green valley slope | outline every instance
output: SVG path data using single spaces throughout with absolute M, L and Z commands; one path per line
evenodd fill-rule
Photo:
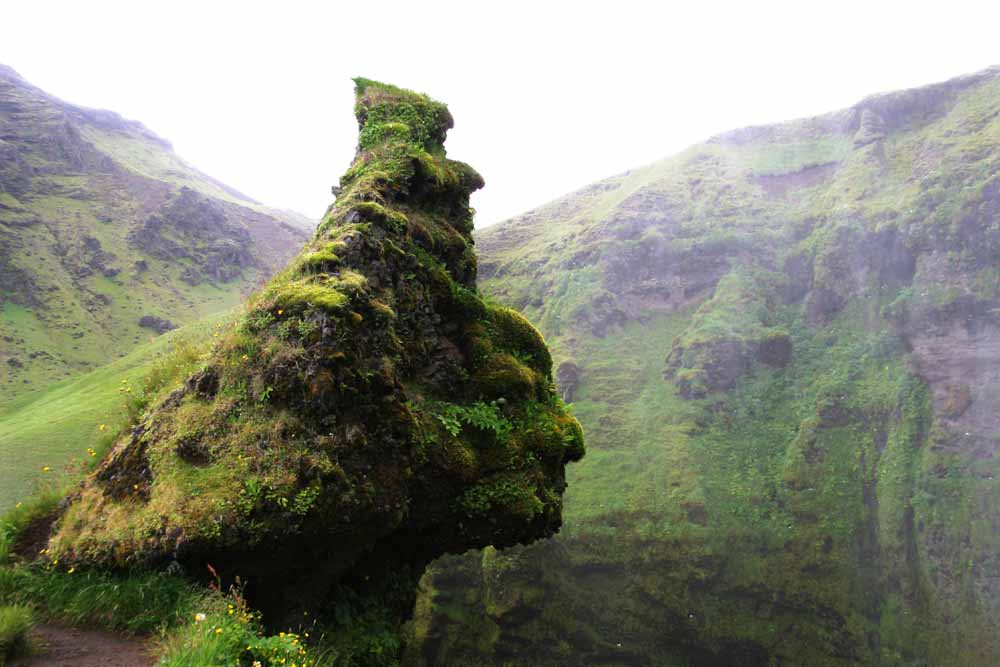
M 60 485 L 68 474 L 79 473 L 81 463 L 89 461 L 92 450 L 119 430 L 121 423 L 129 417 L 129 404 L 140 398 L 146 378 L 157 364 L 167 363 L 177 351 L 187 355 L 200 352 L 190 347 L 194 340 L 209 337 L 230 315 L 224 313 L 185 326 L 140 344 L 126 355 L 104 366 L 33 392 L 20 395 L 0 408 L 0 451 L 5 462 L 0 477 L 0 512 L 6 511 L 29 495 L 37 485 Z
M 1000 612 L 1000 118 L 1000 68 L 935 85 L 877 96 L 827 116 L 727 133 L 659 162 L 600 182 L 478 234 L 484 290 L 537 321 L 552 346 L 561 390 L 587 431 L 589 454 L 569 472 L 563 533 L 531 548 L 454 557 L 434 567 L 418 604 L 408 665 L 632 666 L 687 665 L 986 665 L 1000 662 L 997 622 Z
M 0 64 L 0 401 L 104 364 L 163 331 L 231 307 L 290 258 L 307 239 L 309 222 L 298 215 L 271 210 L 192 168 L 173 153 L 170 144 L 136 122 L 125 120 L 113 112 L 81 108 L 60 101 L 26 82 L 12 70 Z

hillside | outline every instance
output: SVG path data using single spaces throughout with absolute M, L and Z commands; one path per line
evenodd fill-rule
M 106 365 L 9 400 L 0 407 L 0 449 L 4 462 L 0 475 L 0 513 L 8 511 L 39 486 L 55 486 L 80 470 L 81 463 L 89 462 L 96 442 L 107 440 L 130 416 L 126 402 L 139 396 L 143 392 L 144 380 L 155 366 L 192 341 L 211 337 L 232 314 L 224 313 L 182 327 L 139 344 L 126 355 Z
M 560 389 L 588 433 L 588 457 L 569 470 L 564 529 L 557 538 L 525 549 L 483 552 L 440 562 L 423 582 L 407 665 L 631 666 L 694 665 L 984 665 L 1000 663 L 1000 454 L 1000 68 L 935 85 L 867 98 L 851 108 L 814 118 L 726 133 L 659 162 L 605 180 L 477 234 L 484 290 L 537 321 L 552 346 Z
M 161 332 L 233 306 L 287 261 L 309 237 L 308 222 L 294 214 L 269 209 L 187 165 L 172 150 L 170 144 L 136 122 L 123 119 L 114 112 L 77 107 L 58 100 L 30 84 L 8 67 L 0 65 L 0 401 L 104 364 Z

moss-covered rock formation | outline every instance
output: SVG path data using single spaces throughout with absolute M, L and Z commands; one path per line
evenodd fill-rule
M 470 166 L 446 158 L 443 142 L 453 120 L 445 106 L 422 95 L 358 78 L 356 112 L 361 133 L 356 158 L 340 183 L 339 195 L 306 248 L 252 300 L 234 327 L 219 337 L 199 372 L 164 397 L 113 449 L 104 462 L 70 498 L 50 540 L 47 554 L 62 565 L 116 568 L 178 565 L 199 575 L 209 563 L 226 578 L 242 577 L 249 597 L 277 622 L 302 609 L 330 611 L 347 652 L 363 664 L 390 664 L 398 648 L 396 627 L 411 611 L 417 581 L 432 558 L 490 544 L 503 547 L 551 536 L 560 527 L 565 464 L 583 456 L 582 430 L 554 392 L 551 357 L 539 332 L 515 310 L 488 304 L 477 293 L 469 194 L 484 183 Z
M 417 610 L 410 666 L 476 664 L 507 667 L 785 665 L 980 666 L 1000 663 L 1000 227 L 1000 68 L 924 88 L 880 95 L 822 117 L 731 132 L 659 162 L 604 181 L 478 234 L 484 288 L 501 301 L 524 308 L 547 336 L 588 436 L 588 457 L 571 469 L 564 528 L 556 539 L 516 550 L 489 552 L 432 566 Z

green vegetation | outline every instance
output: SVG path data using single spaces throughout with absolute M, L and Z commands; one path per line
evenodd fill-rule
M 20 396 L 0 409 L 0 450 L 6 463 L 0 475 L 0 511 L 8 509 L 28 495 L 34 486 L 40 484 L 48 488 L 58 487 L 67 476 L 71 478 L 105 452 L 124 424 L 134 422 L 155 392 L 188 372 L 200 363 L 194 341 L 203 340 L 218 332 L 231 315 L 224 314 L 196 323 L 154 339 L 109 365 L 38 391 Z
M 553 540 L 521 549 L 479 553 L 434 564 L 422 585 L 406 666 L 443 665 L 688 664 L 981 665 L 998 661 L 996 564 L 1000 466 L 997 454 L 996 384 L 985 370 L 982 342 L 995 336 L 997 250 L 994 242 L 1000 126 L 996 111 L 1000 79 L 996 71 L 912 93 L 889 94 L 820 118 L 731 132 L 658 163 L 603 181 L 477 235 L 487 290 L 499 302 L 519 305 L 546 333 L 556 362 L 570 361 L 562 389 L 587 432 L 588 456 L 568 472 L 563 531 Z
M 33 562 L 12 559 L 8 549 L 32 523 L 49 515 L 55 508 L 56 495 L 48 494 L 25 502 L 0 520 L 0 658 L 25 649 L 27 632 L 36 616 L 58 622 L 101 627 L 123 633 L 157 637 L 161 646 L 162 664 L 186 667 L 216 665 L 251 665 L 255 659 L 266 665 L 291 664 L 333 665 L 338 663 L 316 662 L 296 632 L 290 631 L 269 635 L 265 632 L 259 615 L 249 609 L 239 589 L 234 588 L 224 595 L 218 585 L 207 589 L 179 576 L 150 571 L 127 574 L 111 574 L 88 569 L 60 568 L 58 561 L 46 552 Z
M 30 608 L 18 605 L 0 606 L 0 665 L 7 659 L 27 653 L 30 646 L 29 634 L 34 622 L 32 612 Z
M 173 153 L 168 144 L 138 124 L 105 112 L 75 109 L 46 95 L 9 71 L 0 74 L 0 122 L 5 126 L 5 157 L 0 169 L 0 401 L 5 404 L 62 380 L 76 377 L 126 355 L 172 325 L 181 326 L 236 306 L 259 282 L 280 268 L 308 236 L 299 219 L 265 208 L 188 166 Z

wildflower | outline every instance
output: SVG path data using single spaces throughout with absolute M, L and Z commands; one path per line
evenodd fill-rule
M 51 470 L 50 466 L 43 466 L 41 470 L 43 473 L 47 473 L 51 471 Z
M 19 509 L 21 508 L 23 504 L 22 502 L 18 502 L 15 506 L 15 509 Z
M 75 567 L 71 567 L 67 572 L 67 574 L 73 574 L 75 571 Z
M 283 314 L 283 310 L 281 309 L 280 308 L 277 312 L 277 313 L 279 316 Z
M 215 630 L 215 632 L 217 635 L 222 634 L 223 630 L 221 627 L 217 627 Z
M 206 619 L 206 614 L 202 613 L 196 613 L 195 616 L 195 621 L 199 623 L 204 622 Z
M 249 356 L 246 354 L 242 355 L 242 361 L 247 361 L 249 360 Z
M 106 428 L 106 424 L 102 424 L 99 426 L 99 430 L 101 431 L 105 431 L 107 427 Z
M 90 457 L 96 457 L 96 452 L 93 448 L 89 448 L 88 447 L 87 452 Z

